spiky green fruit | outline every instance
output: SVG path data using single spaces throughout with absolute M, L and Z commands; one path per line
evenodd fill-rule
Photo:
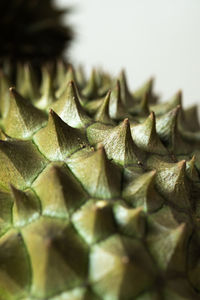
M 65 69 L 65 65 L 59 64 L 56 72 L 46 68 L 42 68 L 42 80 L 36 82 L 33 70 L 27 66 L 19 66 L 16 88 L 10 87 L 9 78 L 2 73 L 0 79 L 0 227 L 0 300 L 163 300 L 196 300 L 200 298 L 200 131 L 195 108 L 184 110 L 181 103 L 181 93 L 176 94 L 171 101 L 157 104 L 157 97 L 153 91 L 153 83 L 152 79 L 136 92 L 131 94 L 123 71 L 117 79 L 100 72 L 93 71 L 90 80 L 86 80 L 81 70 Z

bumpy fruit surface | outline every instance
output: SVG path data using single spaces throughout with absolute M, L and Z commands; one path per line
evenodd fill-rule
M 62 63 L 58 63 L 57 70 L 52 71 L 47 67 L 42 69 L 42 80 L 38 83 L 37 78 L 30 67 L 26 65 L 19 68 L 15 87 L 10 87 L 9 76 L 2 72 L 0 78 L 0 226 L 0 300 L 138 300 L 196 300 L 200 298 L 200 130 L 195 107 L 184 110 L 181 103 L 181 92 L 177 93 L 170 101 L 158 104 L 158 97 L 154 94 L 152 78 L 136 92 L 130 93 L 124 72 L 117 79 L 101 72 L 93 72 L 87 81 L 81 69 L 65 68 Z

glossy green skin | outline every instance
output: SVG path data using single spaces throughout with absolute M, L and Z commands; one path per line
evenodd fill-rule
M 35 77 L 31 68 L 21 66 L 19 71 L 24 81 L 11 88 L 8 94 L 9 76 L 2 74 L 0 81 L 0 111 L 1 115 L 0 156 L 0 300 L 31 300 L 38 299 L 65 300 L 163 300 L 200 299 L 200 237 L 199 233 L 200 201 L 200 151 L 200 133 L 195 109 L 182 110 L 180 92 L 170 101 L 159 104 L 152 88 L 153 82 L 149 81 L 139 90 L 133 93 L 129 91 L 123 71 L 117 81 L 108 75 L 93 71 L 90 79 L 87 81 L 80 70 L 74 70 L 71 66 L 68 70 L 60 63 L 55 74 L 46 69 L 42 69 L 42 83 L 30 80 Z

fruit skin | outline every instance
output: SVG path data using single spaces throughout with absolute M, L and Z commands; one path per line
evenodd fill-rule
M 63 52 L 71 43 L 73 36 L 73 31 L 69 25 L 63 25 L 62 20 L 63 14 L 68 15 L 71 10 L 70 8 L 59 10 L 55 5 L 52 0 L 8 0 L 10 1 L 2 0 L 0 2 L 0 64 L 5 64 L 5 60 L 11 63 L 13 70 L 13 65 L 22 62 L 28 62 L 37 67 L 47 62 L 55 60 L 63 56 Z
M 153 90 L 153 79 L 149 80 L 142 88 L 132 94 L 129 90 L 124 72 L 116 79 L 106 73 L 93 71 L 88 81 L 80 69 L 75 70 L 71 65 L 67 70 L 64 63 L 58 62 L 57 70 L 45 67 L 41 69 L 43 79 L 39 80 L 29 65 L 20 65 L 18 69 L 16 88 L 11 87 L 10 78 L 2 72 L 0 78 L 0 222 L 0 300 L 32 300 L 36 299 L 67 300 L 163 300 L 200 299 L 200 177 L 200 132 L 195 108 L 183 110 L 180 91 L 169 102 L 159 103 L 156 95 Z

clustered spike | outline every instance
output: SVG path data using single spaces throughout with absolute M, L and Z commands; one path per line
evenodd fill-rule
M 76 69 L 72 66 L 66 67 L 64 63 L 58 62 L 56 69 L 45 65 L 41 71 L 42 75 L 39 79 L 30 66 L 18 66 L 16 88 L 10 86 L 11 79 L 1 71 L 0 76 L 0 300 L 147 300 L 196 300 L 200 298 L 200 131 L 195 108 L 183 110 L 180 91 L 167 103 L 158 103 L 158 98 L 153 89 L 153 78 L 146 82 L 143 86 L 133 93 L 129 89 L 124 71 L 116 79 L 101 71 L 93 70 L 88 81 L 81 69 Z

